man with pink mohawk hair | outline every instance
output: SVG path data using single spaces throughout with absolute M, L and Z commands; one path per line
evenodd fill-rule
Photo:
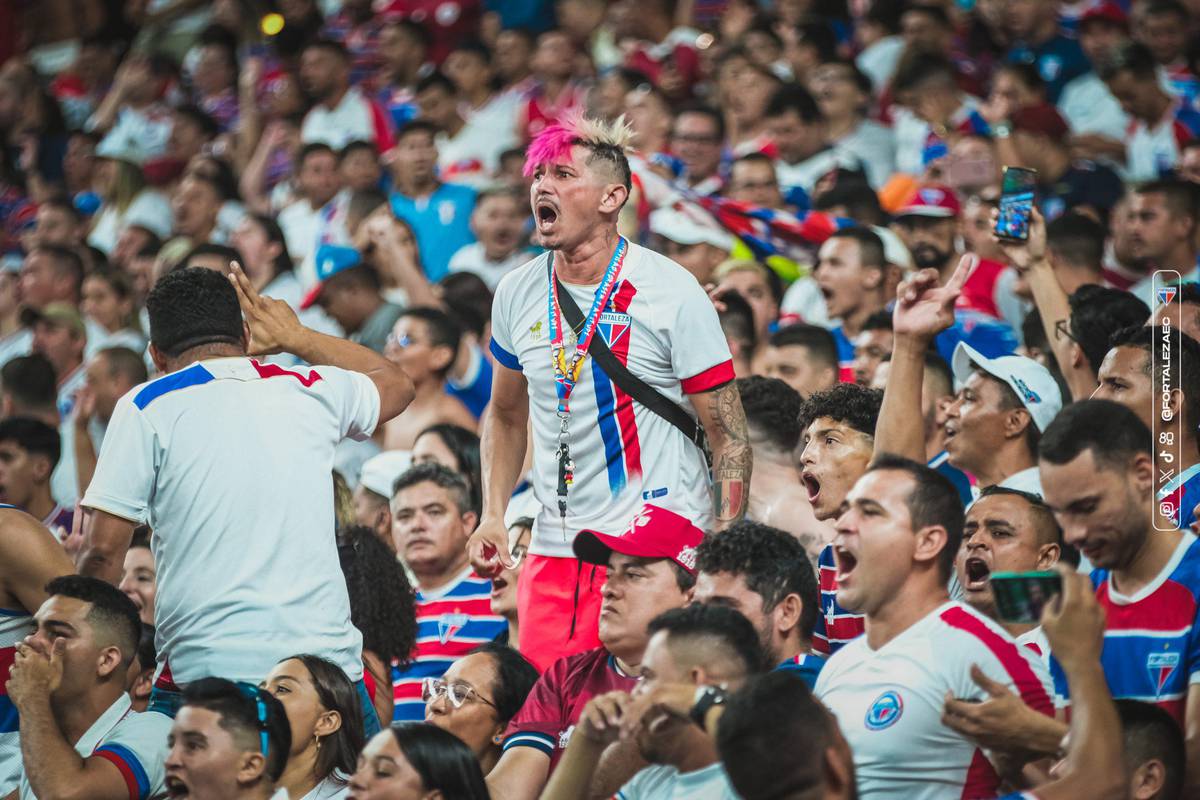
M 547 127 L 530 145 L 526 166 L 538 240 L 549 252 L 508 273 L 496 287 L 491 348 L 496 362 L 491 404 L 484 418 L 482 438 L 483 514 L 467 548 L 477 572 L 488 576 L 512 564 L 503 514 L 521 473 L 527 447 L 533 446 L 533 490 L 541 506 L 518 587 L 518 615 L 522 622 L 521 651 L 543 670 L 562 657 L 596 660 L 598 673 L 637 675 L 645 631 L 630 632 L 635 644 L 623 636 L 617 597 L 637 596 L 636 568 L 605 577 L 604 568 L 581 568 L 572 546 L 581 530 L 619 535 L 648 503 L 665 508 L 707 531 L 721 529 L 744 515 L 751 470 L 751 451 L 729 351 L 711 302 L 694 277 L 677 263 L 618 235 L 617 218 L 630 193 L 631 175 L 626 153 L 630 132 L 623 119 L 608 123 L 576 116 Z M 694 419 L 707 436 L 712 456 L 711 470 L 700 447 L 671 422 L 634 400 L 593 357 L 600 337 L 615 360 Z M 536 746 L 556 732 L 509 737 L 511 747 Z M 514 795 L 536 797 L 540 780 Z M 681 568 L 679 590 L 690 591 L 691 579 Z M 691 554 L 670 553 L 686 562 Z

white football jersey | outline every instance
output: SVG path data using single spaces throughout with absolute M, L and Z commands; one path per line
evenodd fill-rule
M 982 700 L 988 696 L 970 677 L 971 664 L 978 664 L 985 674 L 1021 696 L 1030 707 L 1047 714 L 1053 714 L 1050 676 L 1038 655 L 1019 644 L 998 625 L 966 605 L 951 600 L 875 651 L 867 645 L 867 635 L 856 638 L 831 656 L 818 677 L 815 692 L 836 717 L 853 753 L 861 798 L 904 798 L 908 800 L 968 800 L 997 797 L 998 777 L 987 756 L 970 741 L 941 723 L 945 693 L 961 699 Z
M 334 661 L 353 681 L 362 678 L 361 635 L 351 623 L 348 594 L 336 551 L 332 472 L 335 447 L 344 437 L 366 438 L 377 425 L 381 399 L 373 382 L 362 374 L 324 365 L 291 371 L 245 357 L 204 360 L 134 388 L 117 403 L 83 505 L 151 526 L 158 582 L 155 616 L 159 671 L 181 684 L 211 675 L 258 683 L 281 658 L 308 652 Z
M 541 555 L 574 558 L 570 545 L 576 532 L 586 528 L 617 535 L 648 501 L 686 516 L 706 530 L 714 520 L 708 469 L 700 450 L 677 429 L 622 391 L 589 355 L 570 399 L 570 453 L 575 465 L 574 482 L 570 485 L 565 538 L 557 509 L 558 402 L 550 349 L 547 256 L 539 256 L 508 274 L 499 284 L 493 306 L 491 349 L 499 364 L 523 372 L 529 385 L 533 456 L 533 488 L 542 508 L 535 522 L 530 552 Z M 734 379 L 731 356 L 712 303 L 691 273 L 664 256 L 630 242 L 618 282 L 600 318 L 596 335 L 604 338 L 614 355 L 632 372 L 663 395 L 691 410 L 686 395 L 707 391 Z M 593 305 L 596 287 L 565 285 L 583 314 Z M 574 354 L 574 339 L 567 325 L 567 358 Z

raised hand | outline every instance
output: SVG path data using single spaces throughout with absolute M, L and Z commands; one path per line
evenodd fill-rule
M 509 538 L 507 529 L 501 520 L 483 519 L 469 539 L 467 545 L 469 559 L 477 574 L 486 577 L 495 577 L 501 570 L 514 568 L 517 562 L 513 559 L 509 547 Z
M 594 697 L 583 709 L 575 732 L 592 741 L 605 745 L 609 744 L 617 740 L 621 734 L 623 718 L 631 702 L 631 696 L 625 692 L 615 691 Z
M 1033 207 L 1028 228 L 1029 234 L 1027 241 L 1018 241 L 1000 238 L 993 233 L 992 237 L 999 245 L 1014 268 L 1023 273 L 1035 264 L 1044 260 L 1046 253 L 1046 230 L 1044 218 L 1037 209 Z M 991 224 L 994 231 L 999 215 L 999 210 L 992 210 L 991 215 Z
M 954 310 L 956 301 L 971 272 L 978 263 L 978 257 L 972 254 L 966 254 L 960 258 L 954 273 L 944 286 L 939 285 L 939 272 L 934 269 L 920 270 L 899 285 L 897 292 L 897 300 L 893 313 L 893 330 L 898 335 L 906 335 L 931 339 L 954 323 Z
M 250 334 L 248 350 L 251 355 L 267 355 L 283 352 L 293 352 L 295 343 L 305 330 L 290 306 L 284 301 L 260 295 L 237 262 L 231 262 L 229 279 L 235 288 L 246 325 Z

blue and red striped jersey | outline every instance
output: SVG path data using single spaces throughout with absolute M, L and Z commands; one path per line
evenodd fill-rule
M 1095 569 L 1091 574 L 1097 597 L 1106 613 L 1105 641 L 1101 661 L 1113 698 L 1135 700 L 1159 705 L 1183 725 L 1187 692 L 1190 684 L 1200 680 L 1200 630 L 1195 623 L 1200 606 L 1200 540 L 1190 532 L 1184 534 L 1172 557 L 1156 579 L 1132 596 L 1121 595 L 1113 586 L 1109 570 Z M 1056 692 L 1069 697 L 1065 674 L 1051 654 L 1051 666 Z
M 416 591 L 416 601 L 418 630 L 416 647 L 411 663 L 404 667 L 393 665 L 392 674 L 395 722 L 423 720 L 425 704 L 422 700 L 422 680 L 441 677 L 454 662 L 477 646 L 493 640 L 507 628 L 507 621 L 491 611 L 491 580 L 480 577 L 469 568 L 447 586 L 434 592 Z
M 837 582 L 836 577 L 837 571 L 832 545 L 826 545 L 819 554 L 818 563 L 818 572 L 820 595 L 820 613 L 813 636 L 813 648 L 816 652 L 830 656 L 849 642 L 863 633 L 865 629 L 865 617 L 842 608 L 836 601 Z

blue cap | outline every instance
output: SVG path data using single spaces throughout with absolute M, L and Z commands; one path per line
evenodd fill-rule
M 316 272 L 318 281 L 303 298 L 300 305 L 301 309 L 306 309 L 312 306 L 318 300 L 326 282 L 334 275 L 360 265 L 362 261 L 360 253 L 355 248 L 346 246 L 326 243 L 319 246 L 315 255 Z

